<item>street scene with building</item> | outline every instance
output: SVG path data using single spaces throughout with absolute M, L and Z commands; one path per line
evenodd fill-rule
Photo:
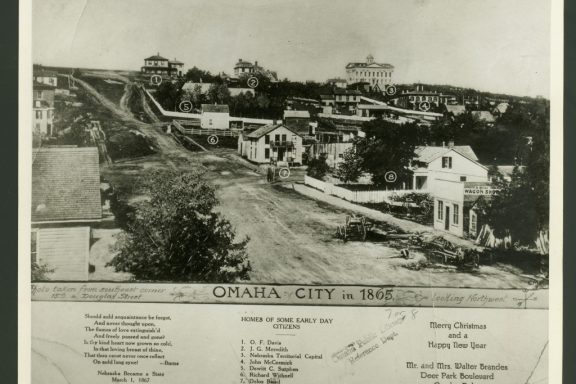
M 363 54 L 329 60 L 336 65 L 314 80 L 289 79 L 280 68 L 292 59 L 290 53 L 258 59 L 253 49 L 245 56 L 220 52 L 215 70 L 193 60 L 184 46 L 170 51 L 160 44 L 148 53 L 134 47 L 135 65 L 130 69 L 114 68 L 113 57 L 108 68 L 55 64 L 38 58 L 33 68 L 32 185 L 32 278 L 36 281 L 112 281 L 241 282 L 295 284 L 370 284 L 412 286 L 507 288 L 535 288 L 548 286 L 550 100 L 545 96 L 442 83 L 423 75 L 396 77 L 406 72 L 410 58 L 395 61 L 373 44 L 363 47 Z M 307 62 L 293 62 L 306 74 Z M 439 53 L 435 61 L 450 60 Z

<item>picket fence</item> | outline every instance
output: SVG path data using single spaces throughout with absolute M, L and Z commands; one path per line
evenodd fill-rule
M 345 188 L 339 187 L 331 183 L 325 182 L 305 175 L 304 180 L 304 184 L 319 190 L 326 194 L 338 197 L 351 202 L 360 203 L 376 203 L 389 202 L 393 196 L 399 196 L 411 193 L 422 193 L 425 191 L 419 190 L 411 190 L 407 189 L 403 190 L 382 190 L 360 191 L 353 191 Z

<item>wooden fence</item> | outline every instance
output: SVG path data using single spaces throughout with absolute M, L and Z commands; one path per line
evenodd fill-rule
M 305 184 L 321 191 L 328 195 L 335 196 L 351 202 L 360 203 L 376 203 L 389 202 L 393 196 L 399 196 L 411 193 L 428 193 L 424 190 L 381 190 L 359 191 L 353 191 L 345 188 L 339 187 L 331 183 L 326 182 L 307 176 L 304 179 Z

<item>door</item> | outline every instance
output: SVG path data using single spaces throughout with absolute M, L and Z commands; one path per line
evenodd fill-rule
M 449 230 L 450 224 L 450 208 L 447 206 L 445 209 L 445 220 L 444 222 L 445 226 L 445 230 Z
M 285 148 L 278 148 L 278 153 L 277 160 L 280 161 L 284 161 Z

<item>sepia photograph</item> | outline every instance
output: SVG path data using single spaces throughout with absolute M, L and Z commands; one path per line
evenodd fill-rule
M 32 101 L 30 261 L 32 282 L 66 282 L 353 285 L 382 285 L 411 287 L 548 289 L 549 273 L 549 252 L 550 188 L 551 2 L 544 0 L 275 1 L 36 0 L 32 2 Z

